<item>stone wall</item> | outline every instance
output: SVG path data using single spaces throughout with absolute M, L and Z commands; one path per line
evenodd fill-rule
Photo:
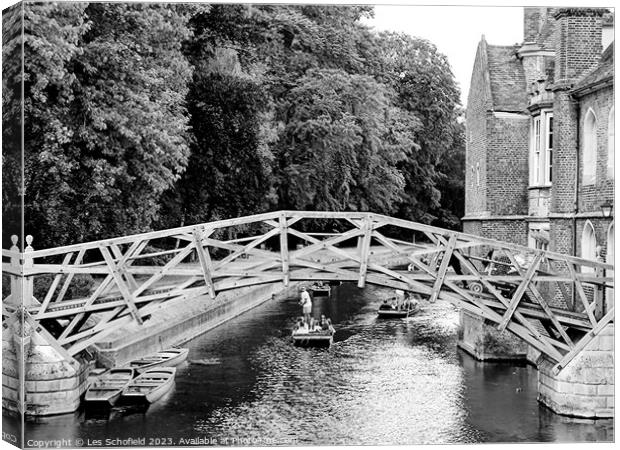
M 528 347 L 527 343 L 507 330 L 503 332 L 497 330 L 496 325 L 477 315 L 471 313 L 465 310 L 460 310 L 460 324 L 458 346 L 479 360 L 486 361 L 513 360 L 526 360 L 528 356 Z

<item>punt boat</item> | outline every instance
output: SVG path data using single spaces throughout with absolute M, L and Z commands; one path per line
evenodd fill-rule
M 178 365 L 184 361 L 187 357 L 189 350 L 188 348 L 172 348 L 158 352 L 153 355 L 130 361 L 129 367 L 134 368 L 139 374 L 149 369 L 159 367 L 173 367 Z
M 172 367 L 161 367 L 148 369 L 136 377 L 122 392 L 121 399 L 122 403 L 152 403 L 156 401 L 171 389 L 175 379 L 176 368 Z
M 379 318 L 406 318 L 418 312 L 419 310 L 419 305 L 416 303 L 408 307 L 394 308 L 391 305 L 383 304 L 380 306 L 377 312 Z
M 329 296 L 331 291 L 331 289 L 330 285 L 326 284 L 318 285 L 320 284 L 315 284 L 311 286 L 310 285 L 310 289 L 313 293 L 313 295 L 318 296 Z
M 129 384 L 135 376 L 135 370 L 132 368 L 112 368 L 94 381 L 86 391 L 84 400 L 86 404 L 104 406 L 114 406 L 123 391 Z

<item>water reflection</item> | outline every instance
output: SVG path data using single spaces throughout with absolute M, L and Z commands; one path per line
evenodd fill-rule
M 423 304 L 420 313 L 410 319 L 377 320 L 376 309 L 387 292 L 371 288 L 362 291 L 351 285 L 344 285 L 332 290 L 332 298 L 317 298 L 313 303 L 315 315 L 323 313 L 332 318 L 337 332 L 331 349 L 306 349 L 295 347 L 290 342 L 290 327 L 299 310 L 297 299 L 267 303 L 189 343 L 190 351 L 188 362 L 179 368 L 174 389 L 159 401 L 143 410 L 113 408 L 107 417 L 81 411 L 74 414 L 31 420 L 27 423 L 27 435 L 33 439 L 88 438 L 92 439 L 149 437 L 184 438 L 201 438 L 200 444 L 239 445 L 340 444 L 399 444 L 491 442 L 608 441 L 613 439 L 612 420 L 586 421 L 561 417 L 540 406 L 536 400 L 536 369 L 526 365 L 479 363 L 456 349 L 457 310 L 447 303 Z

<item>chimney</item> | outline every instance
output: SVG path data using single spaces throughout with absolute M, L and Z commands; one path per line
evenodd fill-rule
M 539 33 L 546 17 L 546 7 L 524 7 L 524 43 L 529 43 L 536 42 Z
M 578 78 L 599 61 L 602 53 L 602 36 L 603 14 L 608 10 L 601 8 L 559 8 L 555 14 L 557 47 L 555 58 L 555 83 L 569 85 L 575 82 Z

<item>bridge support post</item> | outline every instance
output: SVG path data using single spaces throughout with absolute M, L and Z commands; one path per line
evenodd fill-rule
M 614 323 L 607 325 L 581 352 L 556 374 L 554 368 L 556 364 L 545 356 L 541 358 L 539 365 L 538 384 L 538 401 L 545 405 L 555 412 L 563 415 L 587 418 L 609 418 L 614 416 Z

